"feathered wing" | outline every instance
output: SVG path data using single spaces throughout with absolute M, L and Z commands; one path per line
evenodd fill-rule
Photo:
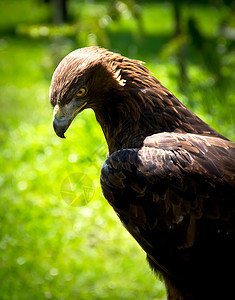
M 101 173 L 101 184 L 104 195 L 120 218 L 126 228 L 146 252 L 151 265 L 154 269 L 159 271 L 165 277 L 179 286 L 181 281 L 190 285 L 190 281 L 203 274 L 198 274 L 199 270 L 207 276 L 205 270 L 212 270 L 219 254 L 223 256 L 217 266 L 218 271 L 226 265 L 233 254 L 232 237 L 234 233 L 235 173 L 235 143 L 215 137 L 203 136 L 194 134 L 162 133 L 147 137 L 144 142 L 143 147 L 139 149 L 127 149 L 116 151 L 106 160 Z

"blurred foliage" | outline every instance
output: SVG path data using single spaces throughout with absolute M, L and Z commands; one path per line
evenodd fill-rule
M 1 191 L 0 230 L 0 299 L 162 299 L 165 294 L 163 284 L 154 277 L 145 261 L 143 252 L 121 225 L 115 214 L 102 196 L 99 183 L 99 173 L 106 156 L 107 147 L 101 130 L 95 119 L 93 112 L 88 110 L 79 115 L 72 125 L 65 140 L 61 140 L 54 134 L 51 123 L 52 113 L 48 98 L 50 80 L 56 64 L 66 54 L 79 47 L 97 44 L 131 57 L 145 61 L 148 68 L 186 105 L 217 130 L 229 138 L 234 140 L 234 71 L 233 24 L 229 21 L 231 10 L 229 5 L 222 5 L 217 8 L 210 5 L 194 5 L 193 9 L 183 5 L 182 15 L 183 25 L 182 36 L 174 39 L 175 22 L 170 2 L 143 1 L 138 3 L 131 1 L 68 1 L 68 11 L 71 21 L 61 26 L 51 24 L 52 18 L 50 3 L 28 0 L 1 0 L 0 5 L 0 138 L 0 187 Z M 186 58 L 188 78 L 189 82 L 179 89 L 179 77 L 177 57 L 179 45 L 187 45 Z M 218 69 L 220 78 L 221 84 L 216 75 Z

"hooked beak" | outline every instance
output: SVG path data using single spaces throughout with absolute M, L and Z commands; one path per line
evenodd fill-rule
M 88 102 L 85 102 L 73 112 L 70 112 L 68 107 L 61 107 L 57 104 L 54 108 L 53 117 L 53 127 L 56 134 L 61 138 L 65 138 L 64 134 L 70 125 L 73 120 L 80 111 L 84 108 L 87 103 Z

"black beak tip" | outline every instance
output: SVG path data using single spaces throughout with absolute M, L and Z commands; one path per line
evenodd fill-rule
M 53 127 L 55 132 L 58 137 L 65 139 L 65 135 L 64 134 L 66 130 L 68 127 L 68 122 L 64 123 L 66 122 L 62 122 L 55 118 L 53 121 Z
M 64 133 L 59 134 L 61 135 L 57 134 L 60 138 L 65 139 L 66 138 L 64 134 Z
M 55 127 L 54 130 L 56 134 L 57 136 L 63 139 L 65 139 L 65 136 L 63 131 L 61 131 L 55 130 Z

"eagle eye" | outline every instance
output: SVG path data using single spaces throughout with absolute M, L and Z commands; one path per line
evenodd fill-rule
M 87 90 L 84 86 L 83 88 L 81 88 L 77 94 L 75 95 L 80 98 L 85 96 L 87 92 Z

